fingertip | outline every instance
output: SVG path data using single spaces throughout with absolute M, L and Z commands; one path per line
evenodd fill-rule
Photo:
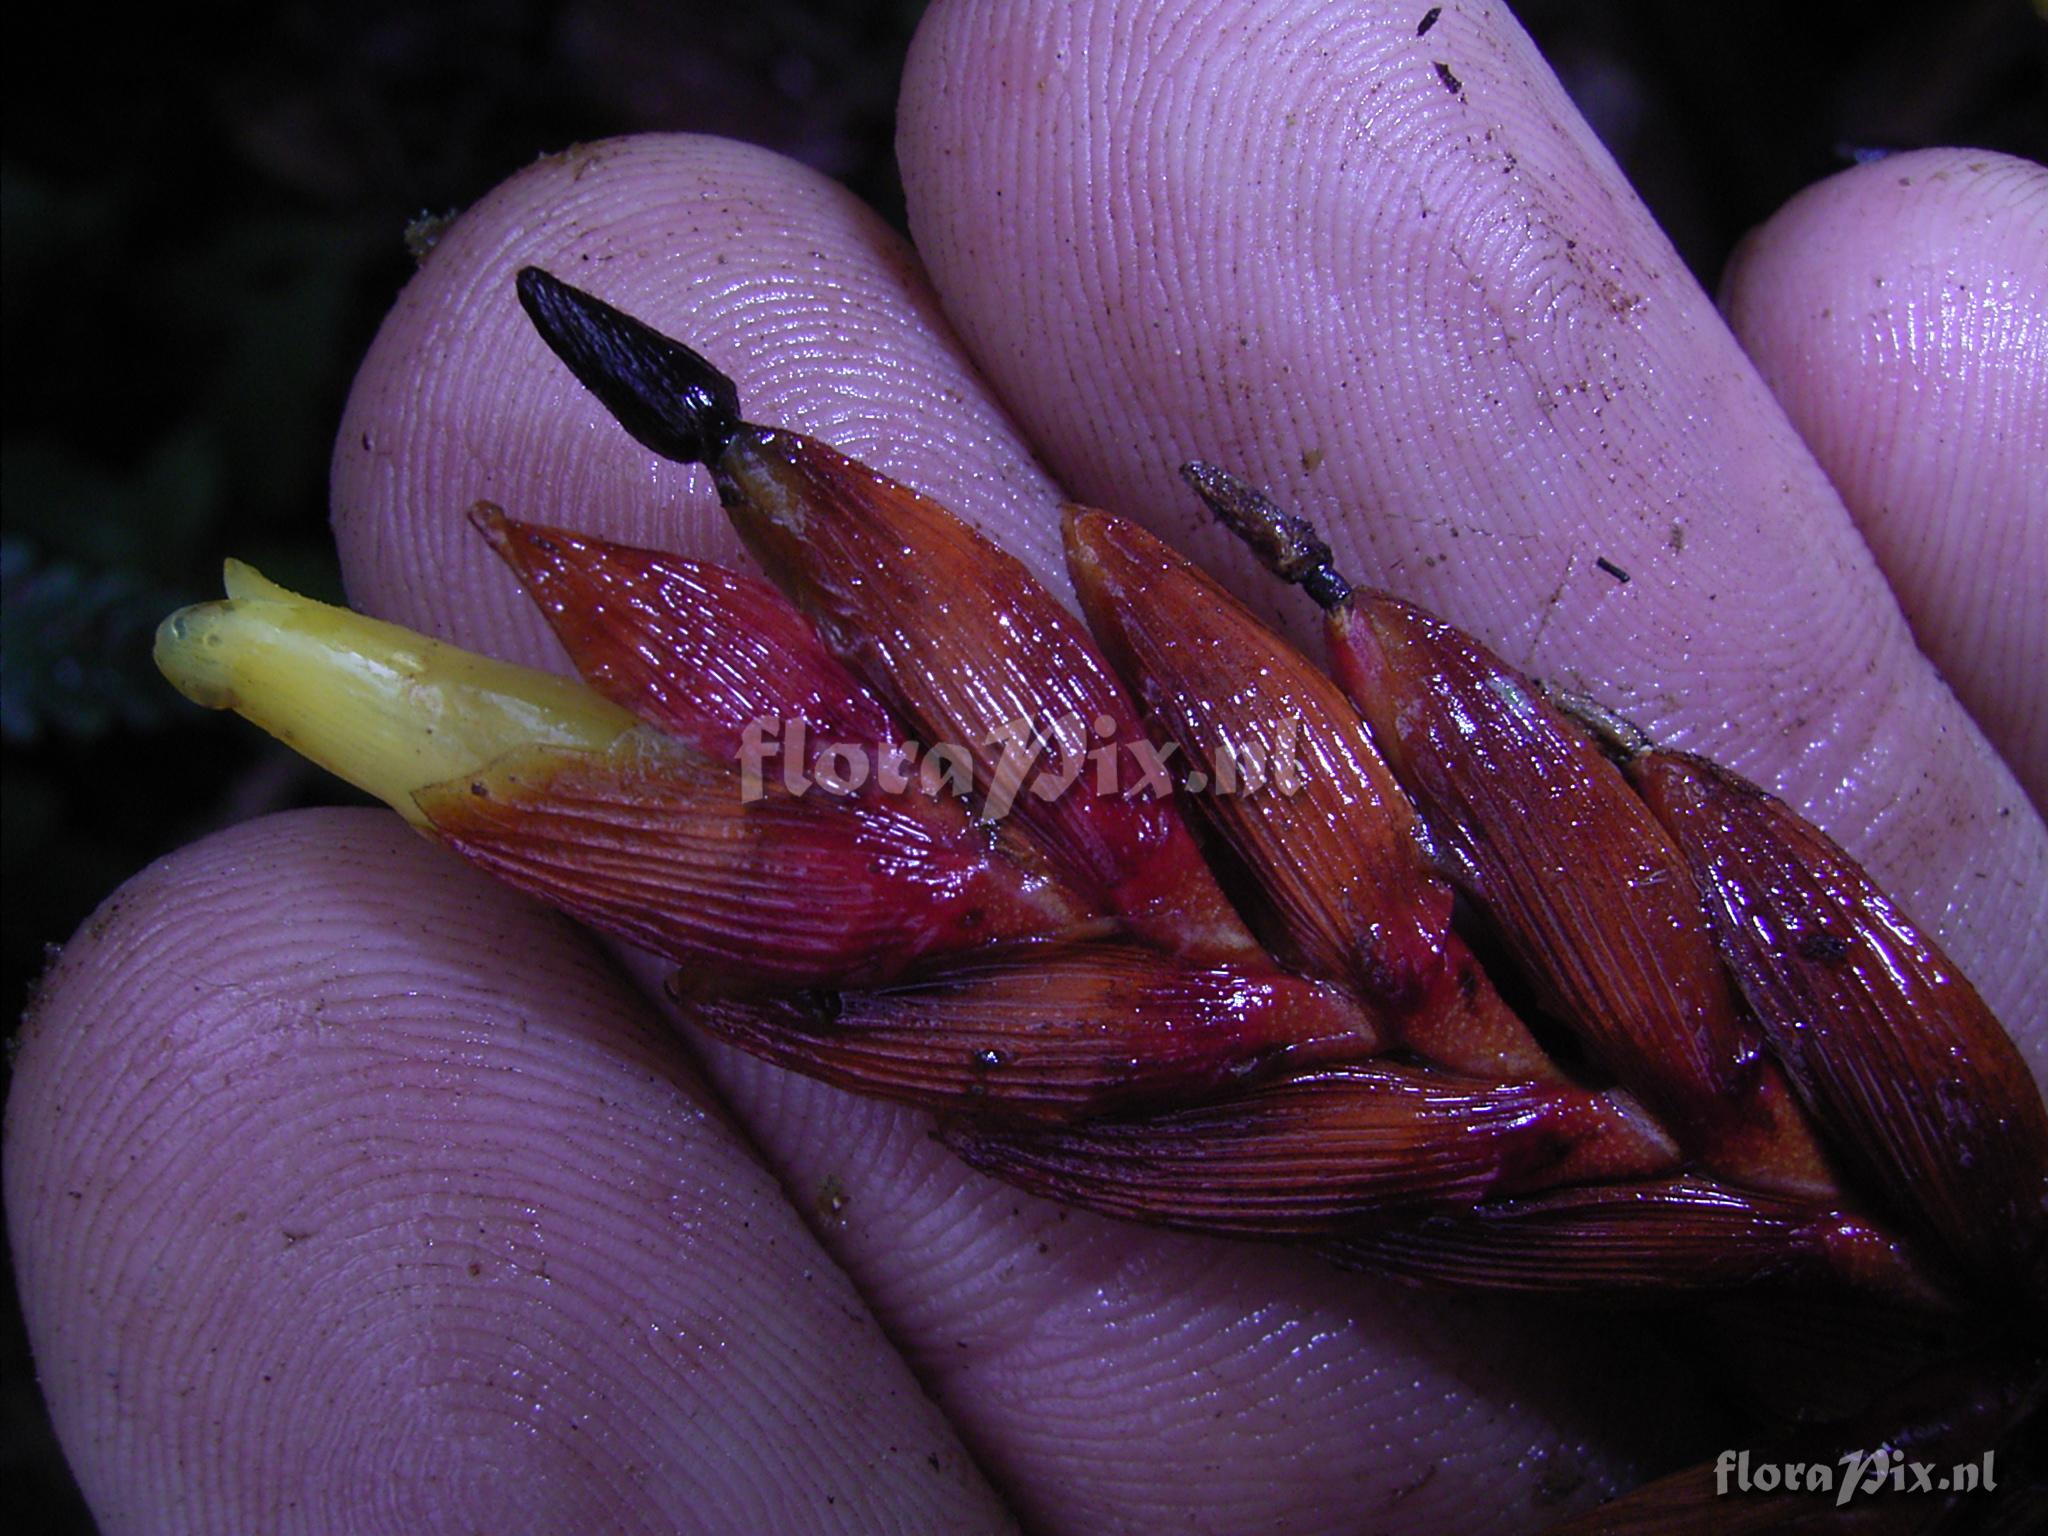
M 223 833 L 145 871 L 94 914 L 48 976 L 18 1057 L 6 1123 L 6 1203 L 24 1314 L 59 1438 L 103 1530 L 814 1529 L 837 1517 L 947 1526 L 989 1518 L 990 1497 L 943 1423 L 664 1033 L 585 940 L 374 812 L 327 812 L 276 818 Z M 864 1419 L 836 1411 L 856 1391 L 878 1404 Z
M 1926 651 L 2040 806 L 2048 804 L 2048 703 L 2037 683 L 2048 662 L 2048 521 L 2042 515 L 2048 439 L 2048 168 L 1976 149 L 1939 149 L 1896 155 L 1854 167 L 1801 193 L 1741 243 L 1724 277 L 1720 303 L 1739 339 L 1844 500 Z

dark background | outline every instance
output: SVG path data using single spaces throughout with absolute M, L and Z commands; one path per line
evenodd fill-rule
M 688 0 L 299 4 L 162 7 L 118 23 L 94 6 L 10 6 L 4 30 L 4 606 L 0 606 L 0 737 L 4 737 L 4 1009 L 27 1005 L 45 957 L 121 879 L 148 861 L 226 822 L 346 793 L 240 722 L 185 706 L 148 666 L 150 631 L 170 607 L 217 593 L 221 557 L 232 551 L 300 591 L 340 597 L 324 516 L 329 441 L 356 363 L 408 269 L 407 223 L 460 208 L 536 155 L 576 140 L 648 128 L 716 132 L 771 145 L 837 176 L 902 225 L 891 138 L 897 72 L 922 0 L 758 0 L 746 8 Z M 1700 277 L 1711 287 L 1734 241 L 1806 182 L 1883 149 L 1958 142 L 2043 157 L 2048 110 L 2048 28 L 2027 0 L 1530 0 L 1515 8 Z M 0 1291 L 0 1501 L 52 1532 L 90 1529 L 36 1398 L 10 1277 Z

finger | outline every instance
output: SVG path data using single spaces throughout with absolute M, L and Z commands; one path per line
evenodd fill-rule
M 1522 33 L 1501 6 L 1283 0 L 1251 10 L 1220 0 L 1077 0 L 1048 12 L 983 0 L 947 0 L 927 16 L 907 65 L 899 143 L 914 232 L 961 339 L 1075 495 L 1139 517 L 1254 590 L 1256 579 L 1173 479 L 1178 462 L 1199 455 L 1249 475 L 1328 526 L 1343 566 L 1442 612 L 1538 673 L 1558 679 L 1786 794 L 1839 836 L 1945 942 L 2009 1022 L 2048 1014 L 2048 956 L 2010 937 L 2048 924 L 2048 830 L 1922 656 L 1841 504 L 1712 309 Z
M 595 292 L 632 300 L 642 317 L 670 325 L 736 380 L 749 419 L 805 431 L 944 500 L 948 507 L 998 536 L 1043 579 L 1067 591 L 1058 535 L 1058 494 L 955 349 L 932 342 L 944 325 L 911 255 L 868 210 L 823 179 L 794 177 L 770 155 L 714 140 L 625 140 L 581 146 L 540 163 L 444 236 L 420 277 L 401 294 L 352 389 L 333 459 L 333 519 L 352 595 L 443 632 L 487 636 L 510 659 L 557 666 L 561 654 L 518 587 L 465 518 L 472 501 L 488 497 L 524 519 L 570 521 L 619 539 L 737 565 L 749 563 L 700 471 L 653 458 L 548 352 L 513 299 L 512 272 L 534 261 Z
M 63 953 L 24 1032 L 6 1124 L 6 1204 L 29 1333 L 60 1438 L 103 1531 L 997 1529 L 1007 1521 L 949 1429 L 638 1000 L 569 926 L 476 877 L 381 815 L 332 811 L 236 828 L 151 869 L 116 894 Z
M 1427 1307 L 1336 1274 L 1303 1256 L 1176 1238 L 1065 1213 L 972 1175 L 930 1142 L 923 1121 L 709 1050 L 711 1073 L 971 1445 L 1034 1524 L 1053 1529 L 1319 1530 L 1377 1516 L 1387 1530 L 1541 1524 L 1541 1501 L 1586 1500 L 1698 1428 L 1668 1367 L 1597 1368 L 1626 1346 L 1496 1309 Z M 512 303 L 512 272 L 528 261 L 565 273 L 732 369 L 752 417 L 816 432 L 963 510 L 1028 557 L 1056 560 L 1057 498 L 943 329 L 911 259 L 873 218 L 815 176 L 759 152 L 693 139 L 611 144 L 525 172 L 463 218 L 416 279 L 374 346 L 350 406 L 336 461 L 337 528 L 354 595 L 375 610 L 508 655 L 553 657 L 541 622 L 452 530 L 478 494 L 598 532 L 717 552 L 710 487 L 667 478 L 573 394 Z M 1664 1412 L 1618 1399 L 1654 1393 Z
M 1903 606 L 1917 639 L 2040 807 L 2048 801 L 2048 508 L 2048 168 L 1982 151 L 1942 149 L 1894 156 L 1847 171 L 1802 193 L 1745 241 L 1724 279 L 1723 306 L 1740 341 L 1840 494 Z

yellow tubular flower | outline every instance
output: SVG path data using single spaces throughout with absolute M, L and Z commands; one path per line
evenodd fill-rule
M 474 654 L 393 625 L 290 593 L 241 562 L 228 561 L 224 572 L 227 600 L 197 604 L 169 615 L 157 632 L 154 657 L 159 669 L 184 695 L 205 707 L 233 709 L 301 754 L 385 802 L 418 827 L 428 825 L 413 796 L 422 789 L 475 772 L 517 747 L 547 746 L 576 751 L 602 752 L 636 724 L 634 717 L 577 682 Z

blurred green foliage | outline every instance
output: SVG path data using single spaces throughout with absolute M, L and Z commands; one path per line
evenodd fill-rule
M 0 830 L 5 832 L 0 994 L 10 1015 L 29 995 L 46 953 L 137 868 L 209 829 L 276 809 L 351 796 L 255 731 L 182 702 L 156 677 L 148 655 L 154 625 L 174 606 L 217 594 L 222 556 L 236 553 L 298 591 L 342 597 L 325 518 L 328 447 L 357 361 L 410 268 L 407 225 L 460 208 L 524 162 L 569 142 L 649 127 L 721 132 L 766 142 L 820 165 L 900 217 L 890 140 L 896 74 L 918 4 L 855 7 L 791 0 L 751 7 L 574 0 L 285 3 L 156 8 L 115 19 L 89 8 L 13 8 L 3 19 L 6 139 L 0 174 L 0 314 L 5 340 L 5 423 L 0 438 Z M 9 1283 L 0 1289 L 0 1480 L 39 1531 L 90 1529 L 40 1409 Z

